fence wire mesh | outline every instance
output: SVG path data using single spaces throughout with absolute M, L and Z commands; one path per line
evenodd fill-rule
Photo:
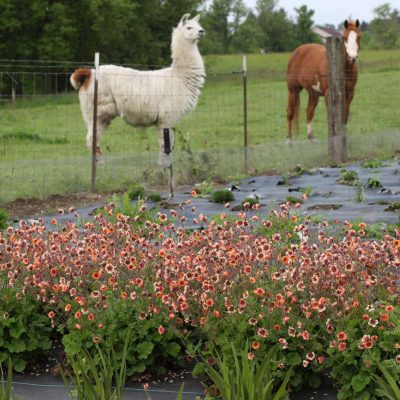
M 54 62 L 38 63 L 3 60 L 0 65 L 0 202 L 4 203 L 19 198 L 39 197 L 44 198 L 52 194 L 64 194 L 89 191 L 91 186 L 91 152 L 86 146 L 86 129 L 80 108 L 77 92 L 72 89 L 69 79 L 74 69 L 91 63 L 60 63 Z M 232 181 L 244 176 L 243 137 L 243 91 L 240 61 L 236 71 L 209 73 L 195 110 L 181 119 L 175 126 L 175 145 L 173 153 L 173 165 L 176 185 L 193 183 L 211 179 L 220 182 Z M 305 110 L 307 103 L 306 93 L 301 94 L 301 116 L 300 133 L 295 135 L 292 147 L 285 145 L 287 131 L 286 114 L 287 93 L 284 70 L 249 70 L 247 74 L 249 173 L 284 172 L 299 164 L 306 168 L 327 163 L 327 118 L 323 98 L 318 106 L 314 120 L 314 131 L 319 142 L 312 144 L 306 140 Z M 399 62 L 380 69 L 375 65 L 368 69 L 361 64 L 355 97 L 352 104 L 348 129 L 349 155 L 353 158 L 385 156 L 400 149 L 400 114 L 398 110 Z M 98 191 L 124 190 L 133 182 L 144 184 L 148 188 L 167 189 L 167 173 L 157 164 L 158 152 L 157 131 L 156 127 L 136 128 L 127 124 L 120 118 L 115 118 L 100 140 L 106 165 L 98 165 L 96 187 Z M 145 70 L 146 66 L 134 66 Z

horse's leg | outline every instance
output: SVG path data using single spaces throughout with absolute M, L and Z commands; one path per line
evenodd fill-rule
M 307 134 L 308 138 L 312 141 L 314 140 L 314 135 L 312 127 L 312 121 L 314 116 L 315 110 L 316 107 L 319 101 L 319 95 L 315 93 L 310 91 L 309 93 L 309 97 L 307 109 L 306 114 L 307 112 Z
M 350 105 L 354 96 L 354 90 L 347 92 L 346 95 L 346 101 L 345 116 L 345 120 L 344 118 L 345 124 L 347 124 L 350 110 Z
M 288 97 L 287 114 L 287 122 L 288 126 L 287 139 L 286 143 L 289 144 L 293 143 L 292 142 L 292 131 L 293 119 L 298 111 L 297 109 L 299 105 L 299 91 L 295 89 L 289 89 Z

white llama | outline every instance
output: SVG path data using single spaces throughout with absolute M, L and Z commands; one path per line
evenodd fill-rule
M 159 165 L 170 166 L 170 156 L 164 154 L 164 128 L 169 129 L 171 149 L 174 142 L 174 133 L 172 129 L 182 116 L 195 108 L 202 87 L 205 79 L 205 70 L 203 61 L 197 46 L 197 41 L 203 37 L 205 32 L 199 23 L 200 16 L 189 19 L 190 14 L 184 14 L 177 27 L 173 29 L 171 48 L 172 63 L 170 67 L 154 71 L 141 71 L 114 65 L 99 66 L 98 79 L 97 141 L 97 161 L 103 161 L 99 145 L 101 136 L 115 117 L 120 116 L 129 124 L 135 126 L 145 126 L 156 125 L 158 129 L 159 153 Z M 79 91 L 80 106 L 87 129 L 87 147 L 92 147 L 94 76 L 94 69 L 80 68 L 73 73 L 70 79 L 72 86 Z

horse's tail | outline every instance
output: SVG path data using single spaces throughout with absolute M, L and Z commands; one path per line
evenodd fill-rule
M 91 79 L 92 73 L 91 69 L 85 68 L 79 68 L 74 71 L 70 78 L 70 82 L 74 89 L 78 91 L 81 87 L 86 88 L 87 88 L 89 84 Z
M 295 134 L 298 134 L 299 133 L 299 129 L 300 109 L 300 92 L 298 91 L 295 92 L 294 102 L 294 106 L 293 123 L 293 130 Z

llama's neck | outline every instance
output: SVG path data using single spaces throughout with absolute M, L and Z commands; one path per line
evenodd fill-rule
M 204 63 L 199 51 L 196 43 L 189 43 L 185 40 L 175 37 L 172 42 L 171 49 L 172 54 L 171 54 L 173 62 L 171 67 L 179 74 L 185 76 L 200 77 L 204 79 L 205 73 Z M 202 80 L 201 86 L 203 82 Z

